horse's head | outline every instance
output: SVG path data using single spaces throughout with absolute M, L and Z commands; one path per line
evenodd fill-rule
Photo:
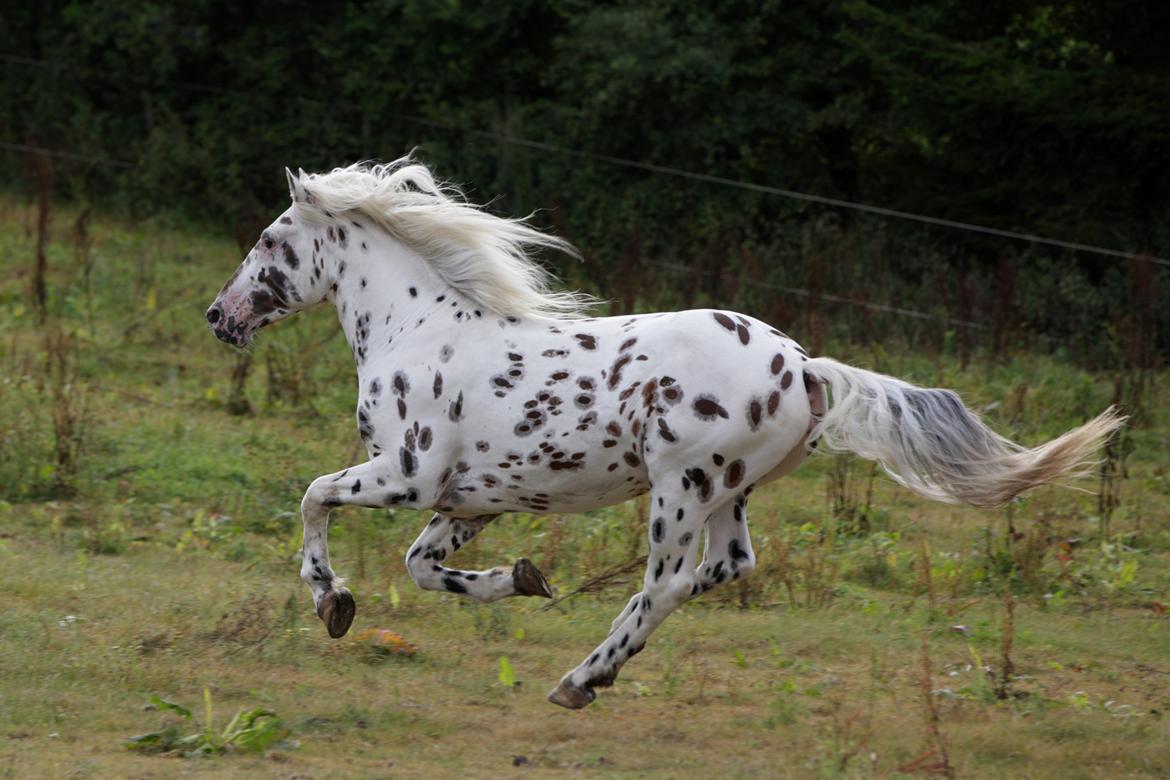
M 263 231 L 259 240 L 221 290 L 205 315 L 217 338 L 227 343 L 242 347 L 248 345 L 255 331 L 264 326 L 320 302 L 324 297 L 327 287 L 320 268 L 316 266 L 311 225 L 302 220 L 295 205 L 304 195 L 297 177 L 286 169 L 294 205 Z

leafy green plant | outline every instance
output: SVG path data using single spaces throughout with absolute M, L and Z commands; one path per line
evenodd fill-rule
M 498 678 L 500 683 L 506 687 L 510 688 L 514 687 L 517 683 L 514 670 L 509 660 L 506 656 L 501 656 L 499 660 L 499 669 Z
M 124 553 L 129 546 L 130 538 L 130 533 L 124 524 L 118 521 L 112 521 L 84 531 L 83 546 L 86 552 L 95 555 L 118 555 Z
M 764 725 L 770 729 L 785 725 L 790 725 L 795 722 L 802 708 L 796 697 L 797 689 L 795 684 L 791 678 L 785 677 L 773 687 L 773 696 L 769 702 L 768 709 L 769 715 L 764 721 Z
M 175 547 L 176 551 L 183 551 L 189 549 L 208 549 L 234 539 L 239 533 L 239 529 L 233 525 L 231 517 L 215 513 L 207 514 L 201 509 L 197 509 L 191 519 L 191 526 L 182 535 Z
M 148 753 L 180 753 L 187 758 L 238 751 L 261 753 L 276 745 L 291 746 L 286 740 L 288 732 L 274 712 L 263 708 L 242 709 L 218 732 L 213 725 L 211 693 L 208 688 L 204 688 L 204 720 L 201 730 L 185 734 L 184 722 L 194 722 L 194 715 L 189 709 L 175 702 L 164 700 L 156 694 L 151 696 L 150 703 L 160 711 L 180 716 L 180 721 L 167 723 L 155 731 L 130 737 L 126 744 L 127 748 Z

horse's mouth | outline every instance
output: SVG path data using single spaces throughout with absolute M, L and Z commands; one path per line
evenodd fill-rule
M 217 339 L 223 342 L 239 348 L 247 347 L 251 341 L 251 332 L 245 323 L 237 322 L 233 316 L 211 327 Z

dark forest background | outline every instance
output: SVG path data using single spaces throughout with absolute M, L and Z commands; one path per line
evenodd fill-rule
M 739 308 L 775 322 L 815 348 L 829 338 L 896 339 L 969 353 L 1023 347 L 1062 351 L 1090 367 L 1155 363 L 1170 350 L 1170 310 L 1162 304 L 1169 268 L 1147 257 L 1170 257 L 1170 4 L 1162 2 L 875 0 L 868 2 L 586 2 L 566 0 L 479 3 L 390 0 L 348 4 L 198 0 L 182 3 L 125 1 L 16 3 L 0 10 L 0 168 L 11 190 L 35 189 L 30 147 L 54 150 L 51 184 L 58 196 L 136 220 L 173 219 L 240 236 L 244 245 L 286 202 L 283 166 L 318 170 L 369 158 L 388 160 L 410 151 L 500 213 L 517 215 L 541 209 L 538 219 L 578 244 L 587 262 L 548 258 L 563 277 L 612 301 L 613 311 L 713 304 Z M 1109 257 L 878 216 L 617 164 L 606 156 L 1117 249 L 1135 257 Z

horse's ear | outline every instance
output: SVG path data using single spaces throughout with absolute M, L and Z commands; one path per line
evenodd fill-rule
M 298 179 L 298 175 L 293 173 L 287 166 L 285 170 L 289 188 L 290 199 L 295 202 L 303 199 L 303 193 L 301 190 Z

